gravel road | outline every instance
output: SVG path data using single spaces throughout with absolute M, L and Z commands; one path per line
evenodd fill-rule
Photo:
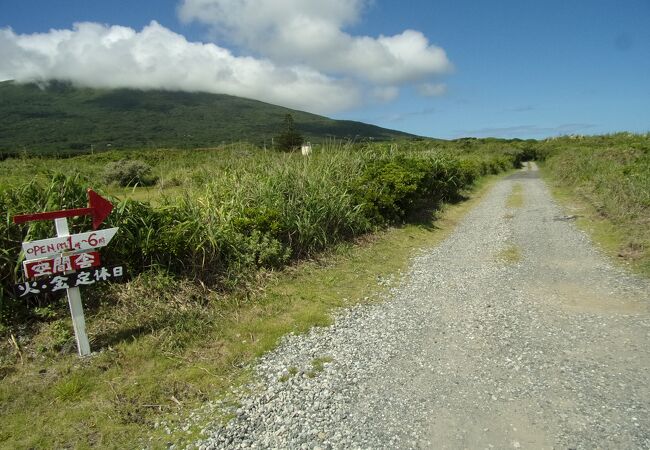
M 315 329 L 305 336 L 288 336 L 277 350 L 263 357 L 256 369 L 260 378 L 243 398 L 230 424 L 205 430 L 205 439 L 195 445 L 201 448 L 388 448 L 448 448 L 649 449 L 650 441 L 650 283 L 611 265 L 553 201 L 534 165 L 499 182 L 441 245 L 416 255 L 402 282 L 388 290 L 386 302 L 342 310 L 331 327 Z

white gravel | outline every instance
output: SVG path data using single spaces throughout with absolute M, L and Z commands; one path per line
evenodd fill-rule
M 332 327 L 314 329 L 307 335 L 287 337 L 278 349 L 263 357 L 256 369 L 259 381 L 250 387 L 230 423 L 205 430 L 205 439 L 194 444 L 201 449 L 238 448 L 346 449 L 351 448 L 483 448 L 629 449 L 650 448 L 650 284 L 611 265 L 553 202 L 548 191 L 535 170 L 523 171 L 498 183 L 444 243 L 415 257 L 403 282 L 391 289 L 384 303 L 341 311 Z M 524 207 L 509 209 L 505 203 L 515 184 L 523 186 Z M 509 249 L 521 255 L 520 261 L 505 261 L 502 251 Z M 324 361 L 322 370 L 313 367 L 316 360 Z

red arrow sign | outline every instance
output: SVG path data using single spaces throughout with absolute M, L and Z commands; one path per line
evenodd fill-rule
M 102 197 L 91 189 L 88 189 L 89 208 L 82 208 L 39 213 L 18 215 L 13 217 L 13 222 L 17 224 L 33 221 L 44 220 L 53 220 L 59 218 L 75 217 L 85 215 L 93 215 L 93 221 L 92 227 L 96 230 L 111 212 L 114 207 L 109 201 Z
M 92 214 L 93 218 L 93 229 L 98 229 L 102 222 L 106 219 L 113 209 L 113 205 L 109 201 L 102 197 L 91 189 L 88 189 L 88 195 L 90 208 L 93 210 Z

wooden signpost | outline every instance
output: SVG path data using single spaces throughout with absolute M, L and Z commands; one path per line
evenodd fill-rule
M 90 347 L 85 328 L 85 322 L 79 287 L 121 278 L 124 272 L 122 266 L 108 268 L 100 266 L 99 253 L 91 250 L 106 246 L 117 232 L 119 228 L 96 230 L 113 209 L 113 204 L 88 188 L 89 207 L 14 216 L 13 220 L 16 224 L 40 220 L 54 220 L 58 237 L 23 243 L 22 246 L 26 261 L 22 264 L 27 281 L 14 287 L 19 298 L 49 292 L 55 292 L 65 289 L 67 293 L 79 355 L 85 356 L 90 354 Z M 90 214 L 93 218 L 92 228 L 97 231 L 70 235 L 67 218 Z

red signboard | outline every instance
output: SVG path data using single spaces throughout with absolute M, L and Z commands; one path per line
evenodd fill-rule
M 67 255 L 60 255 L 54 258 L 37 260 L 25 261 L 23 264 L 24 271 L 27 278 L 34 278 L 47 275 L 53 275 L 92 267 L 96 267 L 100 265 L 100 256 L 98 252 L 86 252 Z

